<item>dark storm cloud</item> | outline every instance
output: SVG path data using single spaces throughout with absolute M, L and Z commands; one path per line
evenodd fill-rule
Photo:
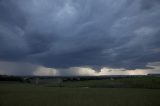
M 85 66 L 97 69 L 107 66 L 107 67 L 133 69 L 140 68 L 144 68 L 148 63 L 153 62 L 160 61 L 160 20 L 160 4 L 159 0 L 89 0 L 0 0 L 0 60 L 14 61 L 36 63 L 34 64 L 42 65 L 47 67 L 62 68 Z

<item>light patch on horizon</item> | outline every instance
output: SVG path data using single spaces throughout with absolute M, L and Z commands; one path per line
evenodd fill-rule
M 94 76 L 109 75 L 144 75 L 148 74 L 148 71 L 141 69 L 132 70 L 118 69 L 107 68 L 107 67 L 101 69 L 101 71 L 99 72 L 90 68 L 84 67 L 73 67 L 66 69 L 56 69 L 50 68 L 40 67 L 35 71 L 34 70 L 33 75 L 44 76 Z
M 41 66 L 39 67 L 34 71 L 33 70 L 33 75 L 38 76 L 50 76 L 59 75 L 58 71 L 56 69 L 50 68 L 46 68 Z
M 151 68 L 153 69 L 148 69 L 147 72 L 150 73 L 160 73 L 159 70 L 160 72 L 160 62 L 152 62 L 154 63 L 150 63 L 146 66 Z
M 103 68 L 99 71 L 93 69 L 88 67 L 75 67 L 67 68 L 63 69 L 49 68 L 42 66 L 38 66 L 40 65 L 26 63 L 10 62 L 6 62 L 0 61 L 0 74 L 5 75 L 26 75 L 43 76 L 92 76 L 109 75 L 146 75 L 150 73 L 159 73 L 160 67 L 160 62 L 149 63 L 147 66 L 148 67 L 151 69 L 143 69 L 127 70 L 122 68 L 118 69 L 117 69 L 106 67 Z
M 119 69 L 105 68 L 101 69 L 101 72 L 98 74 L 101 75 L 146 75 L 147 74 L 146 70 L 142 69 L 131 70 Z
M 99 72 L 90 68 L 86 67 L 73 67 L 66 69 L 57 69 L 51 68 L 39 67 L 34 73 L 34 75 L 38 75 L 42 76 L 40 75 L 55 76 L 92 76 L 109 75 L 146 75 L 150 73 L 159 73 L 160 67 L 160 62 L 153 62 L 155 63 L 150 63 L 146 66 L 153 69 L 142 69 L 128 70 L 122 69 L 124 68 L 119 69 L 115 69 L 106 67 L 102 68 Z

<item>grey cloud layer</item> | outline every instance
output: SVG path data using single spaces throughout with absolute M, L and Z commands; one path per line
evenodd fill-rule
M 124 68 L 128 69 L 145 68 L 146 64 L 152 62 L 160 61 L 160 20 L 160 4 L 159 0 L 0 0 L 0 61 L 14 61 L 34 63 L 40 65 L 48 67 L 61 68 L 84 66 L 88 66 L 94 68 L 99 68 L 107 66 L 109 67 Z

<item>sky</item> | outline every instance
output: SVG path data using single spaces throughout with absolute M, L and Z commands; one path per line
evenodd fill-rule
M 0 74 L 21 75 L 88 75 L 116 75 L 120 74 L 131 75 L 138 75 L 150 73 L 160 73 L 160 0 L 0 0 Z

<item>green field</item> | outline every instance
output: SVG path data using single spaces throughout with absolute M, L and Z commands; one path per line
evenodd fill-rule
M 62 86 L 67 87 L 82 87 L 97 88 L 137 88 L 152 89 L 160 89 L 160 77 L 141 77 L 137 78 L 125 78 L 113 79 L 99 80 L 95 80 L 79 81 L 70 81 L 62 83 Z
M 91 81 L 67 82 L 62 85 L 65 87 L 55 87 L 40 85 L 26 84 L 22 83 L 4 82 L 0 82 L 0 106 L 160 106 L 160 89 L 154 89 L 134 88 L 96 88 L 98 87 L 91 88 L 87 88 L 84 86 L 91 86 L 99 84 L 100 85 L 105 83 L 110 80 L 102 80 L 98 81 Z M 118 80 L 110 81 L 110 83 L 117 82 L 125 82 L 126 79 L 122 79 Z M 140 82 L 138 84 L 143 82 L 138 81 Z M 148 80 L 147 83 L 149 83 Z M 139 79 L 134 79 L 137 80 Z

